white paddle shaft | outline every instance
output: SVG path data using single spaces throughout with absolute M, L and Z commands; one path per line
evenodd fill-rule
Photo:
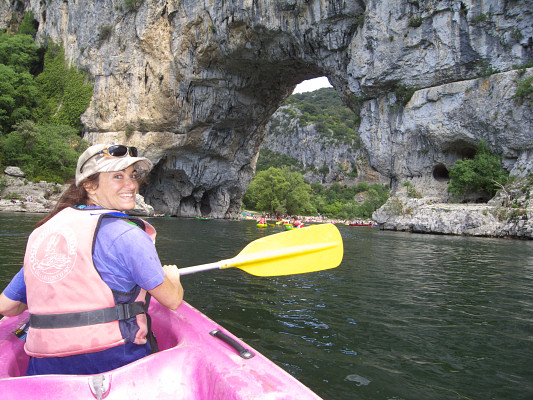
M 210 263 L 196 266 L 181 268 L 179 268 L 179 272 L 180 276 L 182 276 L 192 274 L 199 272 L 207 271 L 216 269 L 220 269 L 223 263 L 223 262 L 219 261 L 218 262 Z

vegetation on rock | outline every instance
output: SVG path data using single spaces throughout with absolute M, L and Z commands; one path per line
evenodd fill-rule
M 311 124 L 315 124 L 317 131 L 323 135 L 336 141 L 347 143 L 352 145 L 355 151 L 360 147 L 359 142 L 359 138 L 356 132 L 356 126 L 358 122 L 358 116 L 351 110 L 343 104 L 341 99 L 333 88 L 323 88 L 315 91 L 292 95 L 286 100 L 285 105 L 297 108 L 302 113 L 298 116 L 293 113 L 293 117 L 299 118 L 299 126 L 305 126 Z M 291 113 L 290 108 L 284 112 Z M 271 129 L 275 127 L 276 121 L 272 121 L 274 125 Z
M 260 154 L 256 166 L 256 172 L 265 171 L 272 167 L 284 167 L 288 168 L 292 171 L 303 173 L 304 169 L 303 165 L 295 158 L 293 158 L 264 148 L 260 150 Z
M 49 43 L 46 48 L 39 48 L 33 37 L 37 29 L 32 14 L 28 13 L 19 28 L 19 33 L 15 34 L 4 32 L 0 33 L 0 166 L 14 165 L 19 166 L 30 180 L 44 180 L 62 183 L 74 176 L 77 157 L 88 145 L 80 137 L 81 125 L 80 116 L 88 108 L 93 92 L 93 88 L 86 75 L 68 64 L 61 46 Z
M 474 192 L 486 193 L 489 198 L 493 197 L 497 191 L 505 185 L 507 181 L 508 175 L 503 169 L 501 165 L 501 157 L 491 153 L 488 147 L 484 141 L 480 141 L 478 147 L 476 155 L 473 159 L 468 159 L 458 160 L 449 170 L 450 182 L 448 188 L 449 192 L 455 195 L 464 194 Z

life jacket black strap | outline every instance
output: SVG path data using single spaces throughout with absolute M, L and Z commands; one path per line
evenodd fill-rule
M 151 296 L 149 292 L 146 292 L 145 303 L 145 308 L 147 320 L 147 328 L 148 332 L 146 337 L 148 342 L 150 345 L 152 354 L 155 353 L 159 352 L 159 349 L 157 341 L 155 334 L 152 329 L 152 321 L 151 317 L 148 313 L 148 307 L 150 302 Z
M 31 328 L 40 329 L 53 329 L 77 327 L 93 325 L 128 319 L 145 312 L 144 302 L 133 302 L 135 303 L 119 304 L 115 306 L 102 309 L 82 312 L 67 313 L 59 314 L 30 314 L 30 324 Z

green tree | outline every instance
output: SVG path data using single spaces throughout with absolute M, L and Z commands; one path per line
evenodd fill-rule
M 13 125 L 25 119 L 31 118 L 32 112 L 37 105 L 38 89 L 31 75 L 26 71 L 22 71 L 18 72 L 11 66 L 0 64 L 0 124 L 3 133 L 7 133 Z
M 245 206 L 255 210 L 281 214 L 288 213 L 292 215 L 301 214 L 306 212 L 313 213 L 315 210 L 310 195 L 311 191 L 311 187 L 303 180 L 303 176 L 297 172 L 292 172 L 287 169 L 279 169 L 271 166 L 268 170 L 258 172 L 255 176 L 250 184 L 248 189 L 243 198 Z
M 25 12 L 25 16 L 17 31 L 18 34 L 23 34 L 31 36 L 33 38 L 35 38 L 38 26 L 38 22 L 34 19 L 34 15 L 32 11 Z
M 311 200 L 311 186 L 305 182 L 303 176 L 297 172 L 291 172 L 285 169 L 283 171 L 290 185 L 290 189 L 285 196 L 285 205 L 288 214 L 293 215 L 316 215 L 316 209 Z
M 285 209 L 285 195 L 289 190 L 290 184 L 283 174 L 282 170 L 272 167 L 267 170 L 259 173 L 255 176 L 250 186 L 255 186 L 257 201 L 255 205 L 255 209 L 273 213 L 279 212 L 280 210 Z
M 500 185 L 504 185 L 507 181 L 508 174 L 504 171 L 501 165 L 501 157 L 491 153 L 484 141 L 480 141 L 478 147 L 477 153 L 473 159 L 467 159 L 459 160 L 449 169 L 450 182 L 448 187 L 448 191 L 455 195 L 477 192 L 486 193 L 490 198 L 495 194 L 500 187 Z
M 318 213 L 330 217 L 336 217 L 352 219 L 355 218 L 370 218 L 373 212 L 385 203 L 389 195 L 389 191 L 387 185 L 373 184 L 370 185 L 366 182 L 361 182 L 357 185 L 349 186 L 336 182 L 326 188 L 319 184 L 312 184 L 312 197 Z M 354 195 L 362 192 L 366 192 L 366 200 L 361 204 L 354 201 Z
M 15 126 L 15 130 L 7 135 L 2 141 L 3 154 L 6 163 L 19 166 L 25 173 L 29 179 L 36 181 L 43 180 L 62 183 L 74 177 L 76 163 L 80 154 L 87 148 L 88 144 L 79 137 L 76 129 L 68 126 L 46 125 L 40 126 L 31 121 L 23 121 Z
M 38 49 L 30 35 L 14 35 L 6 33 L 0 33 L 0 126 L 1 132 L 5 134 L 10 131 L 11 127 L 15 124 L 29 118 L 33 115 L 39 95 L 38 90 L 30 71 L 35 68 L 39 61 Z
M 40 112 L 37 119 L 39 123 L 51 123 L 59 125 L 67 125 L 76 128 L 81 128 L 80 115 L 88 108 L 93 92 L 93 87 L 91 83 L 87 83 L 87 77 L 74 67 L 68 67 L 64 54 L 64 49 L 60 46 L 53 44 L 48 47 L 45 55 L 43 72 L 35 79 L 40 89 L 42 97 L 42 101 L 39 106 Z
M 39 64 L 39 52 L 37 44 L 33 40 L 32 36 L 23 34 L 18 34 L 0 33 L 0 63 L 12 67 L 17 72 L 34 70 Z

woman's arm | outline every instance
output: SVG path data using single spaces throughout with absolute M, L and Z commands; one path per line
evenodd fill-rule
M 184 292 L 181 283 L 178 269 L 176 265 L 164 265 L 163 269 L 165 272 L 165 278 L 163 283 L 150 290 L 149 293 L 162 305 L 172 310 L 176 310 L 182 302 Z
M 27 309 L 27 305 L 25 303 L 18 301 L 9 299 L 3 292 L 0 295 L 0 314 L 11 317 L 11 316 L 15 316 L 20 314 Z
M 0 295 L 0 314 L 7 316 L 15 316 L 20 314 L 27 309 L 26 288 L 24 280 L 24 270 L 22 267 L 17 274 L 13 278 L 2 293 Z
M 93 256 L 94 263 L 102 278 L 113 290 L 128 291 L 135 284 L 147 290 L 156 300 L 169 309 L 175 310 L 180 305 L 183 298 L 183 289 L 180 282 L 179 272 L 175 265 L 162 266 L 154 244 L 149 236 L 139 228 L 128 224 L 123 221 L 110 218 L 105 218 L 102 222 L 97 235 Z

